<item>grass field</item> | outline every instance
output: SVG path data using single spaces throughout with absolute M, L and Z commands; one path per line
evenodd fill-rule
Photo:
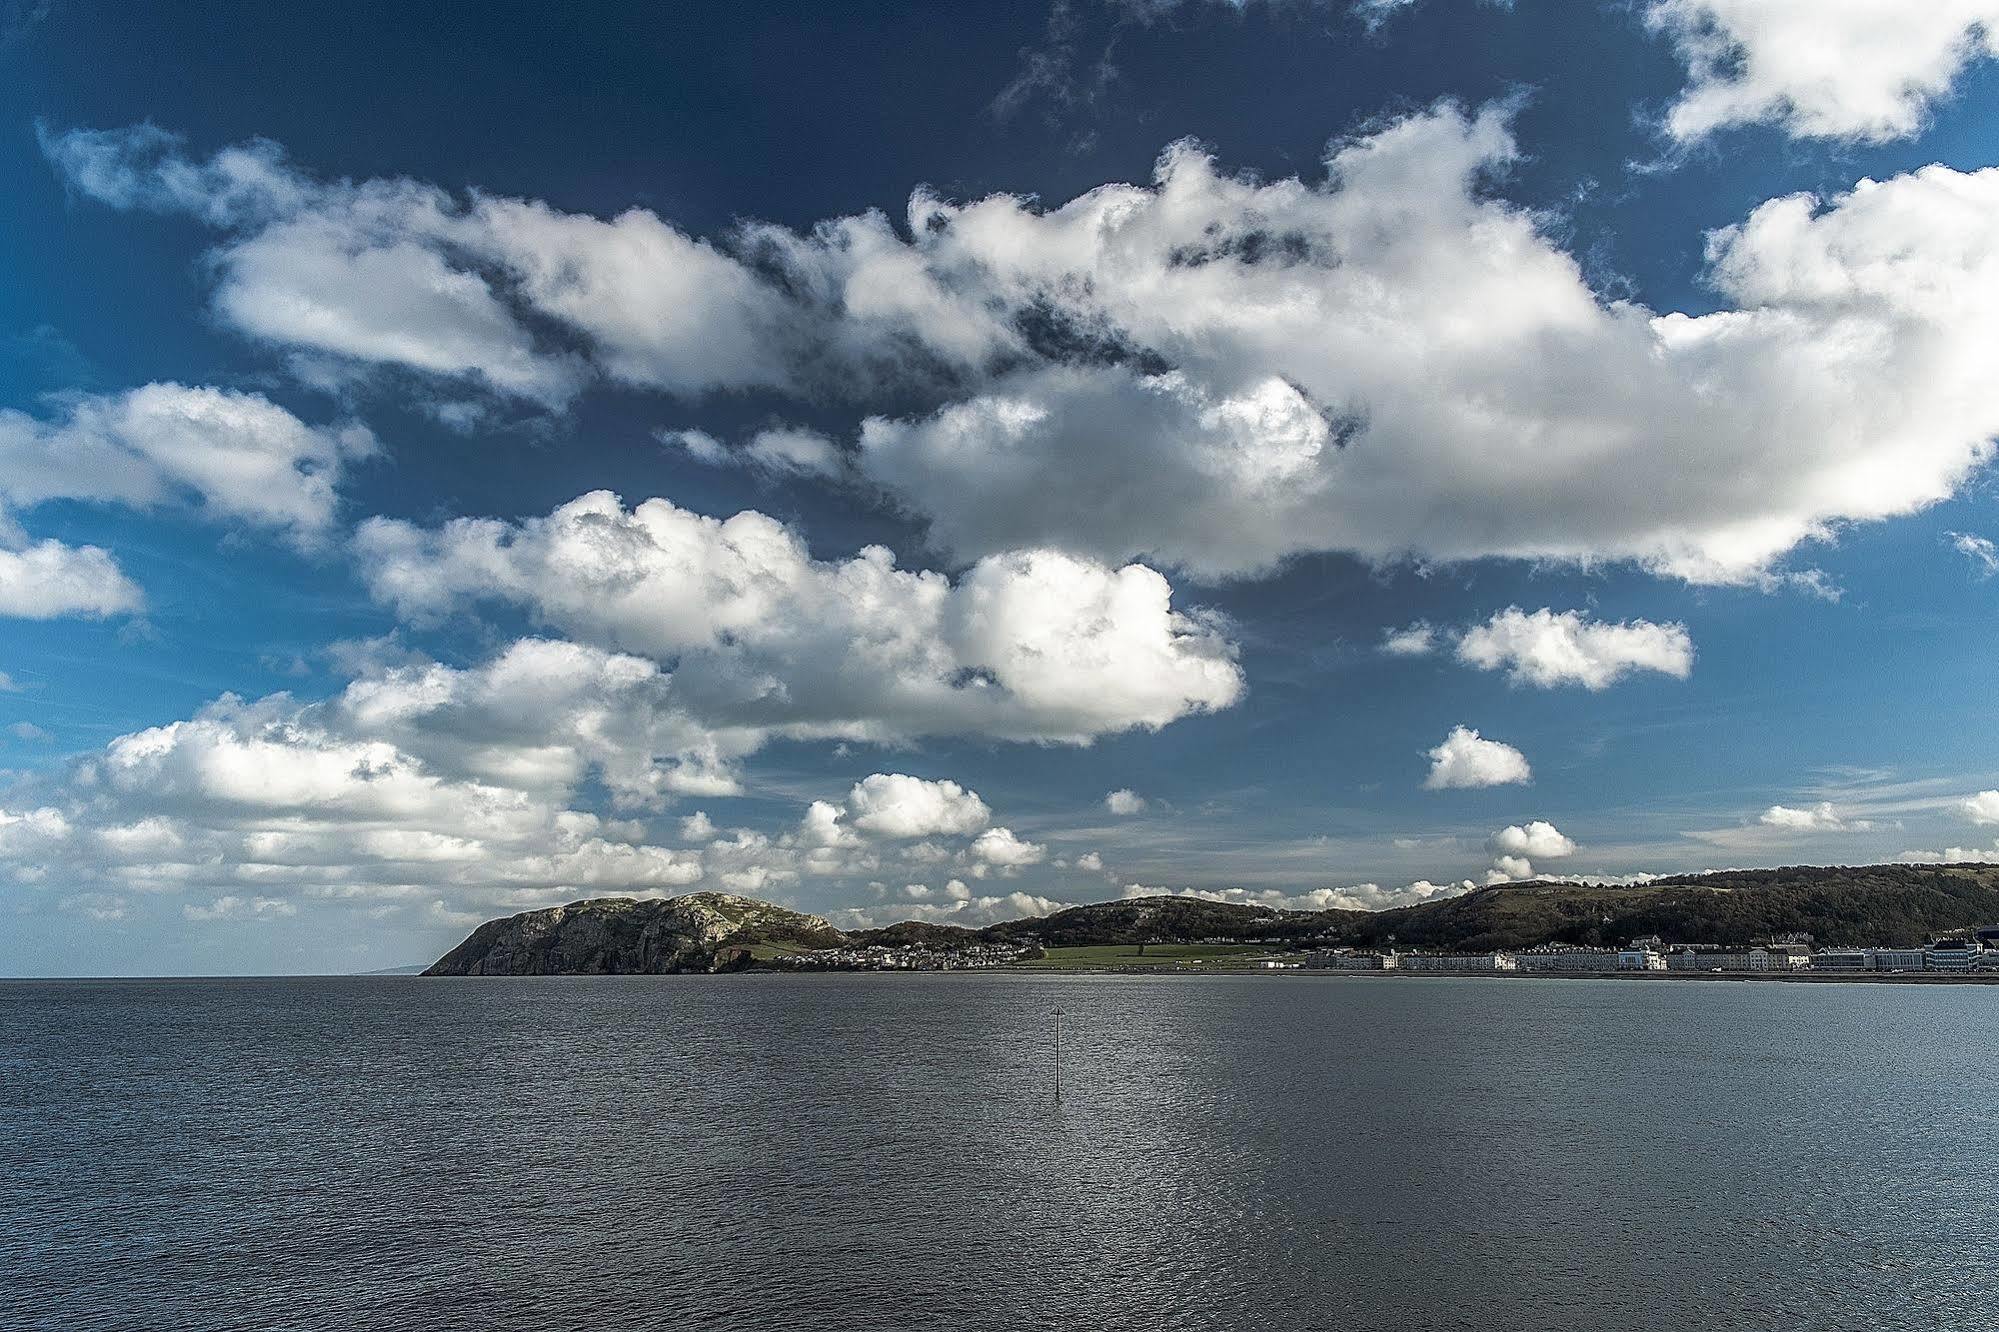
M 1120 945 L 1049 948 L 1045 958 L 1022 964 L 1031 967 L 1053 969 L 1076 968 L 1139 967 L 1175 968 L 1180 967 L 1220 968 L 1247 965 L 1251 960 L 1272 954 L 1269 947 L 1252 944 L 1147 944 L 1141 956 L 1138 945 Z

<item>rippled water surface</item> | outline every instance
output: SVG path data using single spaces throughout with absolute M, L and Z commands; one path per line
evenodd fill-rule
M 0 983 L 0 1325 L 8 1329 L 1387 1328 L 1989 1328 L 1998 1302 L 1999 989 L 1383 978 L 730 977 L 435 981 L 407 979 Z M 1051 1009 L 1065 1009 L 1065 1100 L 1050 1096 Z

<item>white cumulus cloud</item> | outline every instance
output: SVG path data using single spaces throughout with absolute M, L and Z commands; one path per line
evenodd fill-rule
M 1440 744 L 1427 752 L 1432 766 L 1424 784 L 1427 789 L 1481 788 L 1531 782 L 1531 769 L 1524 755 L 1511 745 L 1482 737 L 1476 730 L 1461 725 L 1452 729 Z
M 1243 689 L 1234 647 L 1215 618 L 1173 609 L 1166 579 L 1139 564 L 1118 569 L 1052 552 L 1023 552 L 981 560 L 955 582 L 938 573 L 899 570 L 886 550 L 874 546 L 843 562 L 815 561 L 796 532 L 757 512 L 712 520 L 655 498 L 628 510 L 614 495 L 599 491 L 524 523 L 461 519 L 432 530 L 378 518 L 362 525 L 355 542 L 375 595 L 413 617 L 435 616 L 486 602 L 512 603 L 575 638 L 671 664 L 678 704 L 716 730 L 719 744 L 747 753 L 768 736 L 889 740 L 950 733 L 1078 743 L 1121 730 L 1160 727 L 1190 713 L 1228 707 Z
M 1255 890 L 1239 887 L 1215 889 L 1154 887 L 1136 883 L 1124 885 L 1121 896 L 1128 898 L 1168 895 L 1287 911 L 1322 911 L 1327 910 L 1380 911 L 1454 897 L 1478 887 L 1470 880 L 1441 884 L 1418 879 L 1401 888 L 1385 888 L 1373 882 L 1288 893 L 1274 889 Z
M 124 734 L 68 769 L 36 780 L 35 801 L 0 806 L 0 881 L 56 882 L 113 899 L 133 894 L 186 894 L 189 919 L 218 920 L 286 913 L 256 903 L 355 903 L 398 910 L 444 902 L 448 910 L 491 914 L 608 893 L 670 894 L 704 878 L 703 854 L 652 844 L 641 825 L 575 807 L 585 782 L 602 783 L 616 801 L 643 807 L 677 784 L 680 745 L 704 743 L 672 711 L 667 678 L 649 661 L 566 643 L 525 639 L 475 668 L 419 661 L 369 666 L 331 699 L 305 704 L 281 693 L 253 702 L 225 695 L 188 718 Z M 718 850 L 718 869 L 737 870 L 748 864 Z
M 140 610 L 145 602 L 141 590 L 126 576 L 110 553 L 97 546 L 74 547 L 51 538 L 10 549 L 0 544 L 0 616 L 45 620 L 63 616 L 101 617 Z
M 1758 821 L 1761 825 L 1795 832 L 1814 831 L 1865 831 L 1873 826 L 1868 821 L 1847 819 L 1831 802 L 1822 802 L 1808 807 L 1792 807 L 1779 804 L 1771 806 L 1760 815 Z
M 55 420 L 41 420 L 15 410 L 0 410 L 0 508 L 17 512 L 49 500 L 71 499 L 149 508 L 185 498 L 210 518 L 277 530 L 304 544 L 320 539 L 333 523 L 344 466 L 375 451 L 374 437 L 362 426 L 312 427 L 257 393 L 156 382 L 120 394 L 77 398 Z
M 1147 807 L 1147 801 L 1129 788 L 1122 788 L 1109 792 L 1104 799 L 1104 804 L 1109 812 L 1118 816 L 1132 816 L 1143 812 Z
M 1151 557 L 1213 576 L 1257 572 L 1301 550 L 1344 550 L 1369 558 L 1627 560 L 1698 582 L 1753 582 L 1800 542 L 1830 535 L 1838 523 L 1904 515 L 1949 495 L 1989 453 L 1999 395 L 1972 349 L 1993 337 L 1999 280 L 1999 173 L 1928 168 L 1831 198 L 1776 199 L 1709 238 L 1709 279 L 1730 307 L 1694 317 L 1599 298 L 1533 219 L 1480 188 L 1516 151 L 1503 114 L 1438 108 L 1335 148 L 1325 184 L 1244 181 L 1189 147 L 1168 152 L 1151 187 L 1107 186 L 1047 212 L 1006 197 L 926 210 L 921 248 L 939 268 L 975 260 L 999 291 L 1032 293 L 1082 329 L 1109 330 L 1173 368 L 1157 372 L 1100 364 L 1029 365 L 927 415 L 872 419 L 863 427 L 858 465 L 931 520 L 935 537 L 966 556 L 1013 545 L 1052 543 L 1106 558 Z
M 1559 859 L 1574 855 L 1578 845 L 1551 823 L 1543 820 L 1536 820 L 1523 825 L 1509 825 L 1495 832 L 1488 842 L 1488 847 L 1497 855 L 1511 855 L 1539 859 Z
M 276 532 L 303 547 L 323 542 L 335 521 L 339 487 L 348 463 L 375 452 L 375 438 L 362 426 L 312 427 L 259 394 L 156 382 L 118 394 L 73 396 L 53 418 L 39 418 L 14 409 L 0 409 L 0 616 L 41 619 L 63 616 L 107 616 L 141 610 L 145 597 L 109 550 L 29 537 L 20 527 L 19 516 L 48 501 L 71 500 L 145 509 L 182 504 L 210 520 Z
M 1959 802 L 1958 811 L 1966 818 L 1975 824 L 1984 825 L 1999 824 L 1999 791 L 1982 791 Z
M 1684 626 L 1639 620 L 1611 623 L 1597 621 L 1576 610 L 1558 613 L 1546 608 L 1529 613 L 1515 606 L 1493 615 L 1486 623 L 1467 628 L 1457 641 L 1458 660 L 1482 670 L 1506 670 L 1511 681 L 1543 687 L 1575 684 L 1590 690 L 1601 690 L 1635 671 L 1651 671 L 1683 679 L 1691 673 L 1694 653 L 1690 635 Z
M 1435 650 L 1439 636 L 1438 631 L 1428 623 L 1418 622 L 1407 626 L 1385 631 L 1380 650 L 1387 655 L 1401 657 L 1415 657 L 1428 655 Z
M 1909 863 L 1946 864 L 1989 863 L 1999 863 L 1999 847 L 1984 848 L 1951 846 L 1938 850 L 1912 850 L 1901 853 L 1896 859 Z
M 1919 131 L 1929 108 L 1948 94 L 1954 80 L 1971 60 L 1999 55 L 1999 1 L 1979 0 L 1653 0 L 1642 11 L 1648 27 L 1671 36 L 1688 68 L 1689 86 L 1668 111 L 1667 130 L 1678 139 L 1691 140 L 1731 126 L 1762 122 L 1777 124 L 1794 136 L 1876 142 L 1910 136 Z
M 1705 279 L 1720 307 L 1705 314 L 1662 312 L 1598 294 L 1536 213 L 1507 204 L 1491 187 L 1517 155 L 1506 108 L 1438 105 L 1331 145 L 1321 175 L 1257 182 L 1185 142 L 1166 149 L 1149 184 L 1106 184 L 1052 207 L 1012 194 L 956 203 L 921 189 L 897 220 L 877 212 L 827 220 L 802 233 L 757 222 L 702 240 L 639 208 L 607 220 L 487 195 L 461 197 L 410 181 L 317 183 L 260 143 L 197 159 L 154 129 L 45 135 L 45 150 L 76 189 L 113 205 L 185 211 L 222 230 L 216 303 L 224 318 L 291 353 L 473 379 L 499 392 L 560 402 L 590 375 L 686 395 L 749 387 L 863 406 L 849 471 L 888 490 L 961 560 L 1047 547 L 1112 565 L 1140 558 L 1214 577 L 1257 574 L 1300 552 L 1344 551 L 1367 559 L 1625 561 L 1696 582 L 1756 583 L 1800 544 L 1948 498 L 1991 452 L 1999 395 L 1984 349 L 1999 339 L 1999 172 L 1928 167 L 1833 195 L 1775 198 L 1708 237 Z M 1939 0 L 1877 43 L 1846 0 L 1819 25 L 1820 6 L 1795 6 L 1797 28 L 1831 51 L 1867 48 L 1857 79 L 1909 86 L 1904 50 L 1957 50 L 1982 10 Z M 1652 8 L 1675 34 L 1711 27 L 1764 50 L 1750 0 Z M 819 475 L 835 465 L 828 448 L 794 435 L 761 445 L 769 465 Z
M 995 923 L 1051 915 L 1070 904 L 1027 892 L 975 896 L 962 881 L 952 880 L 943 890 L 924 890 L 929 896 L 880 905 L 841 908 L 825 913 L 832 923 L 846 929 L 867 929 L 910 920 L 975 928 Z
M 898 840 L 934 836 L 968 836 L 983 830 L 990 823 L 991 811 L 979 795 L 950 780 L 932 781 L 901 774 L 876 773 L 855 784 L 847 796 L 846 809 L 853 826 L 876 836 Z
M 971 842 L 970 853 L 975 860 L 983 864 L 1003 869 L 1012 869 L 1038 864 L 1046 857 L 1046 849 L 1043 845 L 1024 840 L 1005 827 L 992 827 L 983 832 Z
M 1379 910 L 1412 905 L 1461 896 L 1477 887 L 1471 880 L 1464 880 L 1439 884 L 1425 879 L 1418 879 L 1397 890 L 1381 890 L 1370 884 L 1344 891 L 1340 904 L 1354 909 Z

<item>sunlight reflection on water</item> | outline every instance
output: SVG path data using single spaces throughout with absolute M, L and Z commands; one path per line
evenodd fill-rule
M 1999 1255 L 1999 1206 L 1981 1165 L 1999 1117 L 1993 990 L 1392 978 L 738 977 L 0 983 L 0 1324 L 8 1328 L 1096 1328 L 1544 1327 L 1967 1326 L 1984 1314 Z M 1065 1101 L 1051 1098 L 1052 1008 L 1065 1009 Z

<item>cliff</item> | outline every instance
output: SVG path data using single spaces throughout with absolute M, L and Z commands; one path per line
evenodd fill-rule
M 760 945 L 837 946 L 847 937 L 823 919 L 752 899 L 717 893 L 698 893 L 671 899 L 602 898 L 528 912 L 480 925 L 468 938 L 423 973 L 430 976 L 597 974 L 665 974 L 714 971 L 745 964 Z

